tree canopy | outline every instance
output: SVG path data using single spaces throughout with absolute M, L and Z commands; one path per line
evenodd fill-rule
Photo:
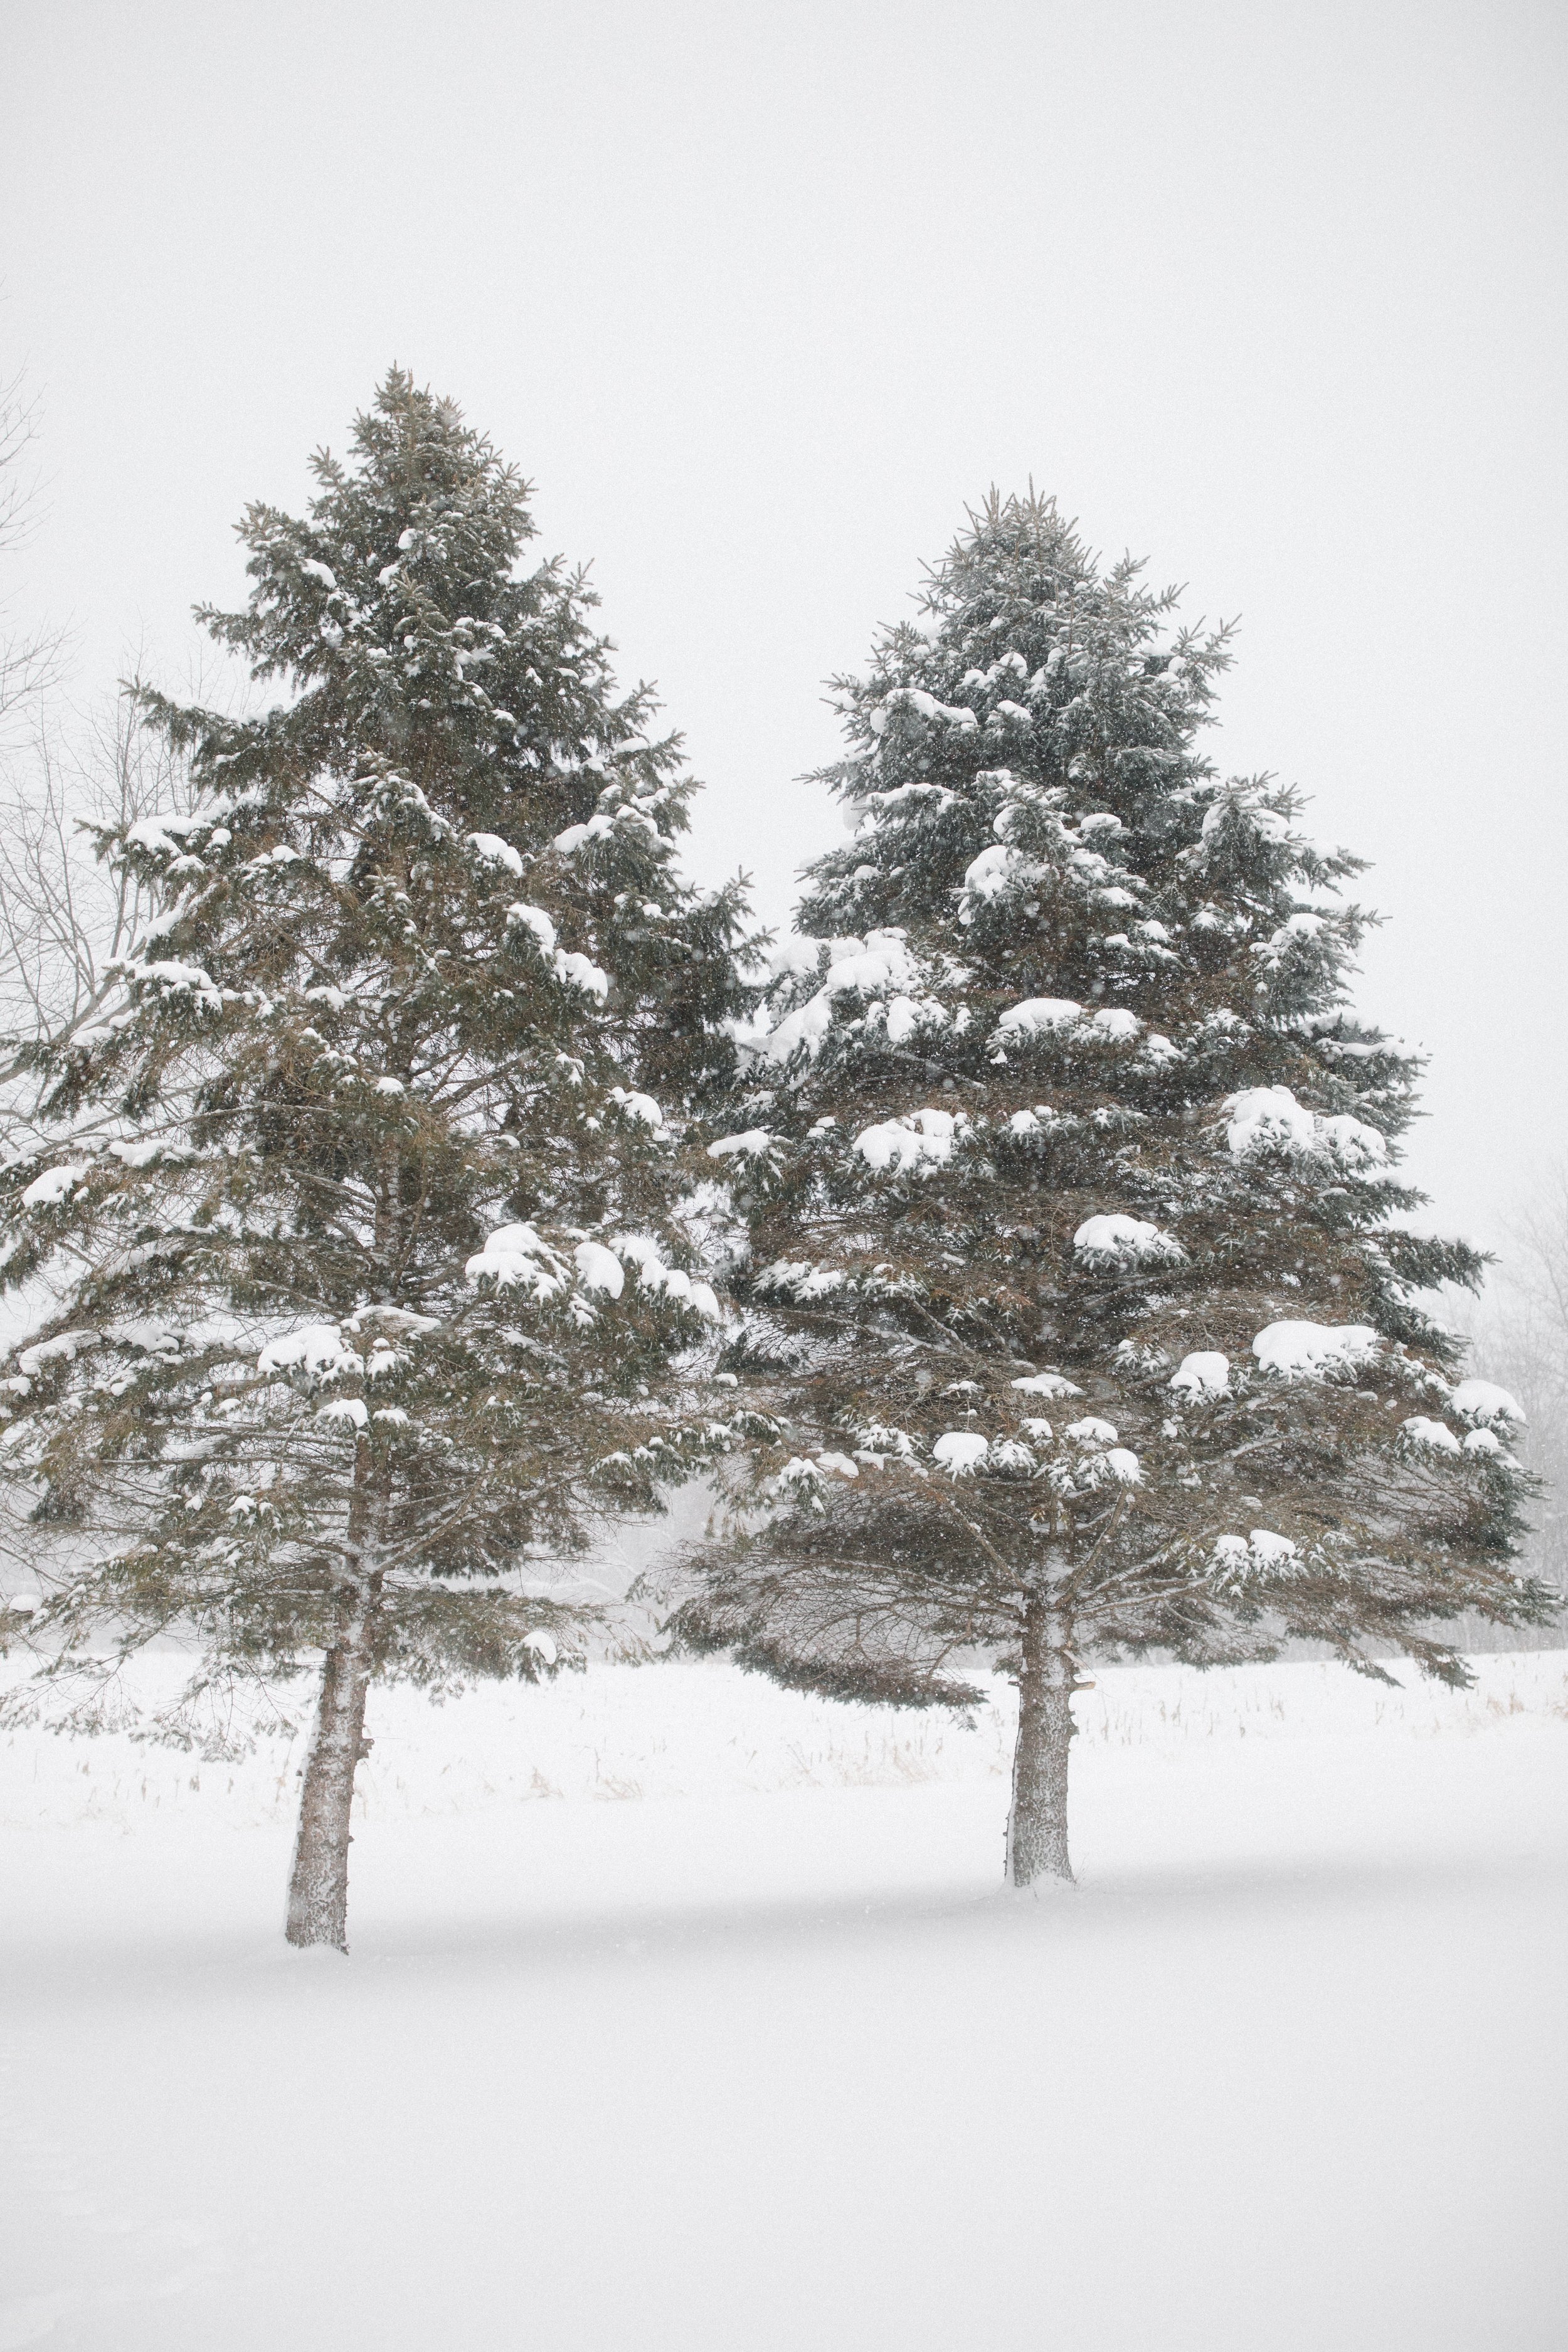
M 5 1281 L 47 1308 L 5 1386 L 6 1465 L 75 1572 L 57 1580 L 35 1629 L 63 1642 L 58 1669 L 109 1620 L 128 1645 L 172 1625 L 197 1630 L 208 1680 L 286 1670 L 357 1625 L 368 1671 L 438 1678 L 478 1670 L 530 1673 L 573 1644 L 574 1612 L 530 1583 L 530 1564 L 579 1548 L 607 1507 L 655 1508 L 659 1486 L 718 1441 L 690 1372 L 718 1309 L 675 1213 L 684 1119 L 729 1074 L 728 1020 L 746 1000 L 731 956 L 739 895 L 693 890 L 674 860 L 692 784 L 645 688 L 617 696 L 584 576 L 529 558 L 528 488 L 456 411 L 395 371 L 356 425 L 350 459 L 315 458 L 318 494 L 303 519 L 253 506 L 241 527 L 253 588 L 244 612 L 200 616 L 280 698 L 237 717 L 141 690 L 142 706 L 189 761 L 195 804 L 103 838 L 157 908 L 104 1003 L 42 1058 L 44 1139 L 0 1177 Z
M 849 1696 L 914 1701 L 961 1695 L 966 1663 L 1054 1675 L 1065 1694 L 1083 1654 L 1157 1648 L 1199 1663 L 1266 1654 L 1292 1633 L 1324 1640 L 1362 1667 L 1390 1644 L 1449 1679 L 1465 1670 L 1434 1622 L 1465 1610 L 1525 1622 L 1547 1604 L 1513 1558 L 1525 1480 L 1508 1445 L 1516 1410 L 1500 1390 L 1456 1379 L 1457 1350 L 1421 1297 L 1435 1283 L 1476 1281 L 1483 1261 L 1410 1223 L 1421 1199 L 1398 1175 L 1398 1140 L 1414 1114 L 1418 1060 L 1351 1008 L 1351 976 L 1367 916 L 1342 894 L 1359 861 L 1310 845 L 1294 792 L 1265 777 L 1221 778 L 1202 748 L 1228 635 L 1184 629 L 1129 560 L 1101 570 L 1049 501 L 993 498 L 931 575 L 915 618 L 883 634 L 865 677 L 835 680 L 848 750 L 825 777 L 850 812 L 852 837 L 813 866 L 728 1135 L 714 1142 L 750 1232 L 737 1287 L 747 1318 L 730 1358 L 784 1433 L 737 1472 L 729 1540 L 706 1554 L 680 1631 L 788 1680 Z

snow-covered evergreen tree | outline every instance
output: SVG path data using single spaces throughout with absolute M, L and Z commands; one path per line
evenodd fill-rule
M 349 1810 L 372 1679 L 540 1673 L 580 1647 L 581 1612 L 527 1589 L 528 1563 L 572 1551 L 607 1507 L 656 1508 L 658 1485 L 721 1440 L 684 1367 L 718 1311 L 675 1217 L 683 1114 L 728 1075 L 737 900 L 692 891 L 672 857 L 690 790 L 673 739 L 650 740 L 647 689 L 617 699 L 584 580 L 525 561 L 528 488 L 452 407 L 394 372 L 356 428 L 352 463 L 315 459 L 320 491 L 304 520 L 253 507 L 242 527 L 254 586 L 245 613 L 201 616 L 283 699 L 238 720 L 143 694 L 143 706 L 192 761 L 195 814 L 135 824 L 103 845 L 153 893 L 160 916 L 122 969 L 119 996 L 44 1058 L 49 1142 L 0 1174 L 5 1286 L 49 1306 L 3 1382 L 5 1464 L 71 1560 L 31 1626 L 58 1676 L 111 1625 L 117 1655 L 165 1628 L 195 1636 L 205 1690 L 325 1654 L 318 1722 L 306 1771 L 287 1931 L 294 1942 L 344 1944 Z
M 1101 572 L 1049 502 L 993 499 L 931 576 L 917 619 L 885 634 L 866 678 L 836 680 L 850 751 L 826 777 L 847 805 L 853 838 L 811 868 L 793 943 L 728 1134 L 712 1144 L 752 1231 L 737 1291 L 749 1314 L 729 1361 L 777 1416 L 786 1442 L 737 1463 L 730 1542 L 699 1556 L 700 1589 L 676 1619 L 684 1638 L 791 1682 L 853 1698 L 962 1698 L 964 1664 L 991 1661 L 1016 1681 L 1021 1705 L 1008 1844 L 1013 1882 L 1070 1876 L 1066 1818 L 1070 1698 L 1083 1656 L 1161 1649 L 1198 1664 L 1266 1654 L 1289 1634 L 1317 1636 L 1364 1668 L 1389 1644 L 1450 1681 L 1466 1671 L 1430 1624 L 1465 1609 L 1512 1624 L 1538 1620 L 1549 1599 L 1514 1559 L 1524 1477 L 1509 1448 L 1518 1410 L 1500 1390 L 1457 1377 L 1456 1349 L 1418 1303 L 1427 1286 L 1476 1279 L 1477 1255 L 1402 1223 L 1419 1200 L 1395 1175 L 1396 1139 L 1411 1119 L 1417 1061 L 1349 1009 L 1348 984 L 1365 917 L 1339 895 L 1358 861 L 1317 853 L 1299 833 L 1296 795 L 1265 779 L 1222 781 L 1199 747 L 1227 639 L 1174 627 L 1173 597 L 1147 592 L 1131 561 Z

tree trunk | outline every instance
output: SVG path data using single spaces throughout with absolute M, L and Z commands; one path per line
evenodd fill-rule
M 373 1602 L 363 1591 L 356 1591 L 346 1601 L 324 1664 L 317 1722 L 303 1777 L 299 1823 L 289 1891 L 286 1935 L 298 1947 L 327 1946 L 347 1953 L 346 1914 L 351 1809 L 357 1766 L 369 1747 L 363 1731 L 372 1662 L 371 1623 Z
M 1026 1601 L 1018 1685 L 1019 1716 L 1015 1752 L 1007 1845 L 1008 1877 L 1015 1887 L 1025 1888 L 1042 1879 L 1072 1885 L 1068 1831 L 1068 1747 L 1074 1732 L 1070 1706 L 1077 1667 L 1070 1647 L 1070 1626 L 1065 1613 L 1033 1597 Z

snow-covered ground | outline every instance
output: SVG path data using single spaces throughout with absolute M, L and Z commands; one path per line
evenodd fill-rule
M 132 1745 L 21 1734 L 0 1747 L 0 2352 L 34 2342 L 107 2352 L 921 2352 L 1190 2347 L 1195 2352 L 1557 2352 L 1568 2335 L 1568 1654 L 1485 1657 L 1473 1694 L 1379 1690 L 1332 1666 L 1108 1672 L 1080 1702 L 1074 1788 L 1080 1891 L 1039 1904 L 998 1896 L 1007 1723 L 828 1707 L 714 1666 L 600 1669 L 542 1691 L 490 1689 L 437 1708 L 410 1692 L 376 1693 L 352 1890 L 353 1959 L 290 1954 L 278 1935 L 297 1757 L 274 1745 L 235 1766 Z

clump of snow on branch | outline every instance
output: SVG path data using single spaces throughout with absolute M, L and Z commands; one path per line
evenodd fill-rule
M 1036 998 L 1024 1001 L 1003 1013 L 997 1024 L 997 1035 L 1004 1040 L 1062 1033 L 1073 1027 L 1082 1020 L 1082 1005 L 1070 1000 L 1051 998 Z
M 468 1258 L 465 1270 L 469 1282 L 493 1281 L 498 1290 L 522 1288 L 531 1292 L 537 1304 L 557 1297 L 567 1284 L 567 1269 L 565 1262 L 528 1222 L 517 1222 L 496 1229 L 489 1235 L 481 1251 Z
M 574 1255 L 580 1283 L 584 1289 L 605 1293 L 613 1299 L 622 1296 L 625 1281 L 625 1271 L 620 1259 L 612 1250 L 592 1241 L 584 1241 L 574 1245 Z
M 521 878 L 523 871 L 523 860 L 520 852 L 511 845 L 494 834 L 478 831 L 468 835 L 469 845 L 482 861 L 502 866 L 515 877 Z
M 22 1204 L 26 1207 L 56 1206 L 61 1203 L 88 1172 L 86 1167 L 79 1164 L 62 1164 L 50 1169 L 34 1180 L 22 1193 Z
M 1379 1333 L 1365 1325 L 1329 1326 L 1309 1320 L 1282 1320 L 1267 1326 L 1252 1341 L 1252 1351 L 1260 1367 L 1285 1379 L 1316 1379 L 1353 1369 L 1379 1351 L 1383 1344 Z
M 765 1157 L 774 1149 L 774 1138 L 766 1129 L 755 1129 L 720 1138 L 708 1146 L 708 1156 L 718 1160 L 733 1159 L 746 1160 Z
M 938 1436 L 932 1444 L 932 1458 L 954 1478 L 969 1475 L 984 1462 L 989 1450 L 988 1441 L 984 1435 L 967 1432 L 948 1432 Z
M 1127 1268 L 1142 1265 L 1175 1265 L 1184 1262 L 1186 1254 L 1178 1242 L 1152 1223 L 1120 1213 L 1092 1216 L 1080 1224 L 1074 1234 L 1074 1249 L 1089 1267 Z
M 362 1360 L 358 1351 L 345 1344 L 339 1324 L 320 1324 L 309 1326 L 268 1343 L 258 1355 L 257 1367 L 261 1375 L 297 1370 L 316 1380 L 326 1380 L 349 1370 L 359 1371 Z
M 1417 1451 L 1447 1453 L 1457 1456 L 1462 1453 L 1461 1442 L 1446 1424 L 1426 1416 L 1411 1416 L 1402 1423 L 1402 1435 L 1405 1444 Z
M 1382 1166 L 1387 1160 L 1387 1140 L 1378 1129 L 1348 1115 L 1321 1116 L 1300 1103 L 1289 1087 L 1277 1085 L 1242 1089 L 1227 1097 L 1223 1107 L 1228 1117 L 1226 1141 L 1230 1153 L 1238 1160 L 1267 1150 L 1281 1150 L 1290 1154 L 1330 1155 L 1352 1170 Z
M 664 1129 L 666 1122 L 662 1108 L 652 1097 L 645 1093 L 616 1087 L 610 1089 L 609 1099 L 619 1107 L 626 1117 L 655 1132 Z
M 788 1015 L 770 1033 L 755 1042 L 753 1048 L 763 1059 L 784 1063 L 803 1047 L 815 1057 L 833 1022 L 834 999 L 854 992 L 868 997 L 904 993 L 919 985 L 919 971 L 900 929 L 873 930 L 863 940 L 853 938 L 829 942 L 830 967 L 820 990 Z
M 1452 1391 L 1449 1402 L 1452 1410 L 1475 1429 L 1495 1431 L 1500 1423 L 1505 1430 L 1524 1427 L 1527 1417 L 1511 1393 L 1495 1383 L 1478 1378 L 1460 1382 Z
M 1081 1395 L 1081 1390 L 1063 1375 L 1049 1370 L 1014 1379 L 1009 1385 L 1015 1390 L 1044 1398 L 1052 1399 Z
M 1233 1533 L 1217 1537 L 1205 1572 L 1218 1591 L 1240 1592 L 1254 1585 L 1290 1575 L 1297 1570 L 1302 1559 L 1299 1546 L 1289 1538 L 1268 1529 L 1253 1529 L 1246 1538 Z
M 965 1121 L 963 1115 L 925 1108 L 908 1116 L 869 1126 L 855 1139 L 855 1149 L 875 1170 L 900 1172 L 926 1166 L 939 1166 L 950 1160 Z

